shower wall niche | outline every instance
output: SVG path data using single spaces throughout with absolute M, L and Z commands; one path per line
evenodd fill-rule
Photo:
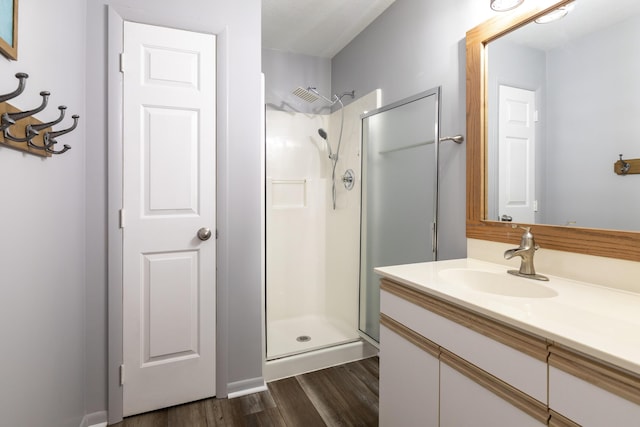
M 324 129 L 334 153 L 337 147 L 341 119 L 339 110 L 332 112 L 319 100 L 314 103 L 315 113 L 297 112 L 293 100 L 288 98 L 277 104 L 268 104 L 266 112 L 266 176 L 265 180 L 266 246 L 266 359 L 272 360 L 359 340 L 358 327 L 358 299 L 360 235 L 360 176 L 361 136 L 360 117 L 365 111 L 374 110 L 381 104 L 378 90 L 354 101 L 345 107 L 342 142 L 336 170 L 336 207 L 334 211 L 332 201 L 331 178 L 332 166 L 325 143 L 317 129 Z M 349 192 L 340 179 L 347 169 L 353 169 L 356 184 Z

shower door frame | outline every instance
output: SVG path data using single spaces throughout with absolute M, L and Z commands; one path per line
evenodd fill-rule
M 440 133 L 441 101 L 440 103 L 441 91 L 441 85 L 408 97 L 371 111 L 361 114 L 361 153 L 364 153 L 365 142 L 364 139 L 365 134 L 364 127 L 365 119 L 394 109 L 431 96 L 435 96 L 435 102 L 434 139 L 435 175 L 434 173 L 435 185 L 435 194 L 432 233 L 432 245 L 433 261 L 438 260 L 438 222 L 440 191 L 439 190 L 439 155 Z M 364 331 L 361 326 L 361 314 L 363 309 L 362 298 L 363 289 L 362 282 L 362 269 L 364 258 L 363 235 L 366 224 L 364 220 L 366 207 L 364 204 L 366 190 L 366 183 L 364 177 L 366 167 L 367 157 L 363 154 L 361 158 L 361 208 L 360 231 L 360 260 L 359 285 L 358 332 L 361 338 L 368 342 L 379 349 L 379 342 Z

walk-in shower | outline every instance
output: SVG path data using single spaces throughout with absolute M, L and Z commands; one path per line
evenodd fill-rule
M 308 365 L 297 372 L 273 372 L 273 367 L 298 359 L 320 357 L 323 364 L 339 363 L 362 357 L 364 346 L 358 334 L 358 296 L 360 209 L 360 114 L 380 107 L 379 90 L 363 96 L 344 106 L 339 94 L 327 99 L 314 89 L 302 89 L 298 93 L 268 106 L 266 111 L 265 172 L 265 206 L 266 276 L 265 297 L 266 357 L 265 378 L 271 379 L 309 369 Z M 352 182 L 345 186 L 340 178 L 347 170 L 351 170 Z M 340 351 L 347 360 L 333 358 Z
M 278 101 L 266 109 L 265 178 L 265 302 L 266 349 L 265 378 L 269 380 L 360 358 L 375 351 L 365 340 L 375 343 L 378 334 L 379 294 L 374 267 L 392 264 L 434 260 L 436 248 L 437 186 L 437 154 L 439 89 L 426 92 L 386 107 L 381 107 L 381 92 L 377 90 L 343 105 L 341 97 L 355 95 L 352 91 L 327 98 L 312 87 L 301 87 L 287 94 L 296 96 Z M 290 108 L 302 99 L 307 110 Z M 320 100 L 318 107 L 309 112 L 309 104 Z

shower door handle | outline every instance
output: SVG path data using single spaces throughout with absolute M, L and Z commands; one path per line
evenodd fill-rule
M 197 237 L 202 241 L 204 241 L 208 240 L 211 236 L 212 234 L 210 229 L 205 227 L 203 227 L 199 229 L 197 233 Z

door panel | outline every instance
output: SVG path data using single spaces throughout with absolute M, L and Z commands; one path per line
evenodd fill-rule
M 146 85 L 151 85 L 155 84 L 163 86 L 169 85 L 196 88 L 199 86 L 198 78 L 199 76 L 198 72 L 199 60 L 197 52 L 191 50 L 187 48 L 177 49 L 171 47 L 163 48 L 156 46 L 145 46 L 143 54 L 145 62 L 144 63 L 145 68 L 143 78 Z
M 198 284 L 197 280 L 198 266 L 198 252 L 193 251 L 182 253 L 144 254 L 144 296 L 143 294 L 145 327 L 143 338 L 145 346 L 145 357 L 143 364 L 147 364 L 160 361 L 169 361 L 187 356 L 194 356 L 198 354 Z M 180 282 L 180 286 L 173 285 Z
M 201 227 L 215 229 L 215 36 L 126 22 L 124 26 L 123 167 L 123 357 L 124 365 L 123 404 L 125 416 L 215 396 L 215 239 L 203 241 L 196 236 Z
M 145 137 L 144 152 L 145 169 L 149 172 L 145 177 L 146 193 L 148 195 L 147 214 L 197 214 L 198 186 L 198 116 L 196 111 L 162 108 L 145 107 L 143 129 Z

